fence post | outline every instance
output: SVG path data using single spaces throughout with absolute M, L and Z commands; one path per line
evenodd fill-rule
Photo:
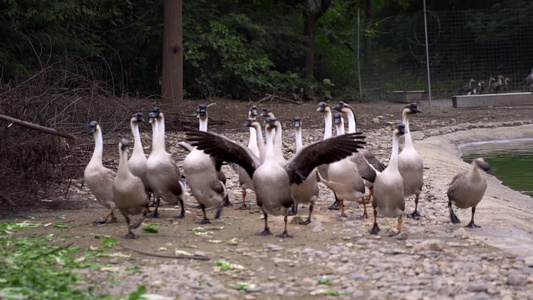
M 428 33 L 427 28 L 426 7 L 426 0 L 423 0 L 423 9 L 424 19 L 425 39 L 425 46 L 426 56 L 427 74 L 428 94 L 429 103 L 429 107 L 431 107 L 431 99 L 432 101 L 431 94 L 431 80 L 430 73 L 429 54 Z
M 360 99 L 361 103 L 363 101 L 362 86 L 361 80 L 360 61 L 360 10 L 358 7 L 357 16 L 357 45 L 356 49 L 357 59 L 357 67 L 358 79 L 359 89 Z

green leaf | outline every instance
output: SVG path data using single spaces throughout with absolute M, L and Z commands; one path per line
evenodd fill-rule
M 143 231 L 151 233 L 157 233 L 158 231 L 158 227 L 162 224 L 156 223 L 152 223 L 147 226 L 143 227 Z
M 320 278 L 318 281 L 319 284 L 329 285 L 331 283 L 330 279 L 326 278 Z
M 64 229 L 69 228 L 69 226 L 65 224 L 56 224 L 55 223 L 54 228 Z
M 223 270 L 230 270 L 231 268 L 231 264 L 227 262 L 221 261 L 217 259 L 216 263 L 218 267 L 219 267 Z
M 105 237 L 103 241 L 102 242 L 102 246 L 105 248 L 110 248 L 116 245 L 117 243 L 117 242 L 114 238 L 110 237 Z
M 343 296 L 348 295 L 350 294 L 345 292 L 341 293 L 335 290 L 327 290 L 326 294 L 333 296 Z
M 242 283 L 233 287 L 235 288 L 233 289 L 240 290 L 247 290 L 249 288 L 250 284 L 248 283 Z
M 66 218 L 66 216 L 64 215 L 60 215 L 62 216 L 56 216 L 55 219 L 60 220 L 65 220 Z
M 137 291 L 135 291 L 129 294 L 128 299 L 129 300 L 140 300 L 142 297 L 146 292 L 146 287 L 143 285 L 142 285 L 138 287 Z

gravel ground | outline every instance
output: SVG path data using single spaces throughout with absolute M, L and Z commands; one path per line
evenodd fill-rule
M 425 185 L 420 204 L 421 220 L 408 220 L 404 223 L 405 241 L 388 236 L 396 226 L 396 219 L 379 218 L 380 235 L 371 237 L 372 212 L 369 219 L 361 219 L 362 205 L 348 202 L 348 218 L 340 218 L 339 211 L 331 211 L 326 208 L 333 200 L 333 194 L 322 184 L 312 223 L 306 226 L 298 225 L 297 220 L 307 218 L 307 207 L 300 205 L 299 216 L 292 218 L 288 231 L 295 236 L 291 239 L 257 236 L 263 225 L 253 192 L 247 194 L 251 209 L 246 211 L 237 210 L 241 197 L 237 176 L 230 166 L 223 166 L 228 179 L 228 188 L 234 207 L 224 209 L 221 220 L 214 220 L 208 225 L 196 225 L 202 216 L 193 198 L 187 197 L 185 220 L 172 219 L 178 208 L 162 205 L 162 218 L 144 223 L 160 223 L 159 232 L 152 234 L 137 230 L 138 240 L 123 240 L 118 238 L 126 232 L 124 220 L 117 224 L 93 225 L 91 221 L 104 215 L 105 211 L 92 201 L 90 193 L 85 187 L 73 184 L 70 199 L 61 201 L 84 201 L 86 207 L 81 210 L 35 210 L 16 214 L 13 218 L 21 220 L 31 214 L 43 223 L 62 223 L 70 226 L 60 232 L 52 226 L 28 229 L 27 233 L 55 233 L 84 248 L 102 247 L 97 235 L 110 235 L 119 241 L 118 245 L 105 251 L 115 256 L 99 259 L 106 267 L 99 270 L 78 270 L 90 280 L 78 283 L 80 290 L 96 286 L 101 294 L 126 295 L 142 284 L 147 287 L 147 293 L 177 299 L 430 299 L 533 299 L 533 238 L 532 199 L 501 185 L 496 178 L 486 174 L 489 186 L 476 214 L 476 222 L 482 229 L 464 228 L 470 216 L 470 211 L 458 211 L 462 225 L 452 225 L 449 220 L 445 191 L 454 174 L 470 166 L 458 159 L 457 142 L 533 136 L 533 126 L 529 126 L 532 108 L 491 108 L 484 110 L 462 110 L 450 108 L 431 108 L 411 120 L 416 147 L 425 161 Z M 403 104 L 366 104 L 355 107 L 364 112 L 358 119 L 367 136 L 368 148 L 386 163 L 390 154 L 391 129 Z M 315 112 L 316 104 L 305 106 L 309 113 L 303 114 L 304 144 L 322 139 L 322 116 Z M 293 105 L 275 104 L 272 110 L 284 120 L 285 151 L 289 157 L 294 148 L 291 121 L 294 108 L 304 109 Z M 243 142 L 247 142 L 246 130 L 239 127 L 241 117 L 211 129 Z M 167 148 L 181 164 L 184 153 L 176 147 L 176 142 L 182 140 L 183 133 L 169 132 Z M 190 253 L 210 257 L 208 261 L 154 257 L 146 253 L 162 256 Z M 211 117 L 216 120 L 231 119 L 231 105 L 219 105 L 219 113 Z M 277 235 L 283 228 L 282 217 L 271 217 L 269 221 L 272 232 Z M 412 198 L 406 200 L 406 211 L 411 212 L 414 206 Z M 143 132 L 143 138 L 149 146 L 149 134 Z M 65 220 L 57 221 L 57 215 L 65 215 Z M 132 272 L 132 267 L 138 267 L 140 272 Z M 245 102 L 238 105 L 249 107 Z

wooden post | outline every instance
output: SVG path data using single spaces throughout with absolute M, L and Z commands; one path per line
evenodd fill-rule
M 0 120 L 3 120 L 32 129 L 51 134 L 59 136 L 70 139 L 75 139 L 75 136 L 72 135 L 68 133 L 62 132 L 60 132 L 52 128 L 47 127 L 35 124 L 25 121 L 14 118 L 4 115 L 0 114 Z

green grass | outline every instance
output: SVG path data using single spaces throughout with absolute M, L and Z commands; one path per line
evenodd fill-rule
M 86 252 L 82 251 L 79 246 L 72 245 L 64 241 L 55 240 L 53 235 L 31 234 L 20 236 L 14 236 L 13 232 L 32 227 L 37 227 L 41 224 L 28 222 L 18 223 L 11 222 L 0 224 L 0 299 L 115 299 L 138 299 L 147 291 L 143 286 L 125 298 L 118 298 L 106 295 L 95 296 L 89 291 L 77 290 L 73 288 L 75 283 L 81 281 L 88 281 L 88 279 L 71 271 L 78 269 L 99 267 L 94 261 L 94 257 L 98 256 L 98 253 Z M 114 243 L 108 240 L 109 246 Z

